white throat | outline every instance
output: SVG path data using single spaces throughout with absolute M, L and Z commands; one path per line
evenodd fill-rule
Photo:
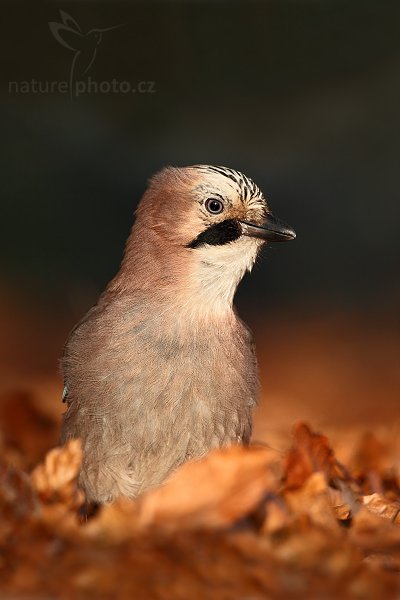
M 251 270 L 256 259 L 261 243 L 255 239 L 243 237 L 233 242 L 218 246 L 205 245 L 194 250 L 194 265 L 191 277 L 191 293 L 192 299 L 200 312 L 204 314 L 222 314 L 231 311 L 234 295 L 238 285 L 246 272 Z

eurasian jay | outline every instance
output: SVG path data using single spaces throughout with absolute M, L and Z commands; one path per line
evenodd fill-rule
M 250 271 L 263 244 L 294 239 L 294 231 L 272 215 L 264 195 L 253 181 L 241 173 L 225 167 L 198 165 L 184 168 L 166 168 L 153 177 L 139 205 L 120 269 L 93 307 L 72 331 L 66 344 L 62 364 L 65 385 L 63 399 L 68 404 L 63 420 L 62 441 L 77 437 L 82 440 L 84 455 L 79 481 L 88 501 L 107 503 L 120 496 L 134 497 L 161 483 L 184 461 L 202 456 L 213 448 L 249 443 L 252 425 L 252 410 L 256 406 L 259 384 L 255 351 L 250 331 L 238 316 L 233 306 L 235 291 L 245 272 Z

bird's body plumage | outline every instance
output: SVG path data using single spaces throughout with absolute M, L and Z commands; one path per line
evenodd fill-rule
M 245 271 L 251 269 L 262 241 L 243 235 L 226 241 L 221 232 L 227 219 L 236 225 L 245 217 L 259 223 L 266 217 L 267 205 L 260 191 L 251 180 L 231 170 L 223 174 L 220 167 L 199 166 L 183 169 L 166 169 L 156 176 L 141 202 L 120 270 L 92 309 L 72 332 L 66 346 L 62 364 L 66 386 L 67 411 L 64 416 L 62 440 L 78 437 L 83 441 L 84 459 L 79 481 L 89 501 L 108 502 L 121 495 L 133 497 L 161 483 L 178 466 L 190 458 L 200 457 L 213 448 L 249 442 L 251 431 L 251 414 L 257 400 L 258 378 L 255 354 L 250 332 L 237 315 L 232 304 L 236 288 Z M 224 216 L 214 216 L 205 209 L 204 199 L 210 196 L 214 199 L 223 198 Z M 200 236 L 214 227 L 222 235 L 219 239 L 210 236 L 203 242 Z
M 249 343 L 249 333 L 234 314 L 203 328 L 187 322 L 187 336 L 177 334 L 179 315 L 173 310 L 164 312 L 149 298 L 145 299 L 146 315 L 144 320 L 142 303 L 128 299 L 110 299 L 106 296 L 72 336 L 64 362 L 68 383 L 68 401 L 70 405 L 65 418 L 64 432 L 73 431 L 75 436 L 85 440 L 85 462 L 80 481 L 90 499 L 105 501 L 119 495 L 135 496 L 146 489 L 158 484 L 177 466 L 189 458 L 200 456 L 215 447 L 249 441 L 251 429 L 251 410 L 256 402 L 257 382 L 254 354 Z M 82 357 L 80 350 L 83 344 L 89 352 Z M 75 381 L 79 386 L 79 396 L 74 397 Z M 167 329 L 164 324 L 170 320 L 173 327 Z

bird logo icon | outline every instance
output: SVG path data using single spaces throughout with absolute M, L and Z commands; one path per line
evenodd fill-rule
M 74 18 L 63 10 L 59 10 L 62 22 L 48 22 L 51 33 L 60 44 L 74 53 L 70 69 L 69 78 L 69 84 L 70 94 L 72 95 L 73 84 L 74 80 L 85 75 L 94 63 L 97 53 L 97 49 L 103 38 L 104 33 L 118 28 L 122 26 L 121 24 L 105 28 L 94 28 L 84 32 Z

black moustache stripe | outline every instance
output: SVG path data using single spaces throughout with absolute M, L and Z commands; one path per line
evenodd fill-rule
M 186 246 L 193 249 L 206 244 L 213 245 L 223 245 L 239 238 L 242 233 L 239 223 L 235 220 L 226 220 L 210 226 L 197 236 L 192 242 Z

